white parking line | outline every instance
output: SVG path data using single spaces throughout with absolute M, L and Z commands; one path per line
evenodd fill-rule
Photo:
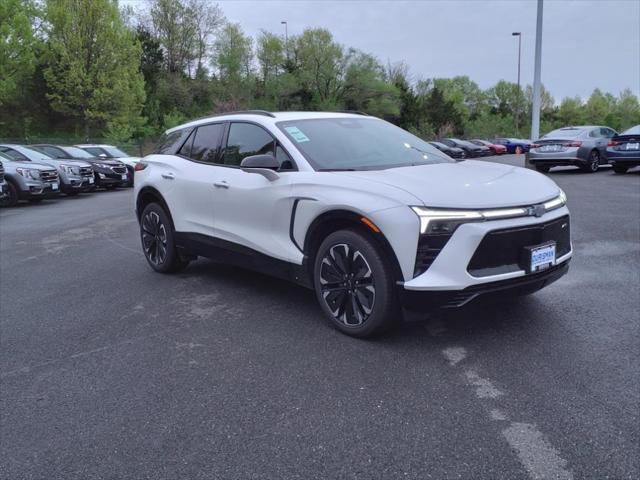
M 561 457 L 559 452 L 546 440 L 544 435 L 533 424 L 509 421 L 509 417 L 502 405 L 499 405 L 499 400 L 507 396 L 505 392 L 496 387 L 492 381 L 479 375 L 476 370 L 467 367 L 464 371 L 464 376 L 469 385 L 475 387 L 475 393 L 491 420 L 497 422 L 509 422 L 508 426 L 502 430 L 502 434 L 517 456 L 530 478 L 534 480 L 573 480 L 573 474 L 567 467 L 567 461 Z M 442 354 L 452 367 L 457 367 L 459 363 L 464 362 L 469 356 L 466 348 L 455 346 L 442 349 Z

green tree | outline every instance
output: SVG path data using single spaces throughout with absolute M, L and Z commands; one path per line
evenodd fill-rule
M 48 46 L 44 75 L 49 91 L 47 96 L 53 109 L 77 120 L 77 126 L 83 125 L 85 135 L 89 134 L 91 128 L 107 127 L 122 132 L 126 127 L 131 135 L 142 122 L 140 114 L 145 97 L 143 76 L 140 72 L 141 49 L 132 32 L 126 28 L 120 16 L 117 0 L 49 0 L 46 10 Z
M 253 77 L 252 63 L 253 59 L 253 40 L 244 34 L 239 24 L 228 23 L 221 30 L 214 44 L 214 58 L 213 63 L 216 68 L 218 79 L 222 87 L 220 97 L 225 100 L 231 100 L 243 104 L 250 100 L 253 93 L 252 83 Z
M 39 42 L 34 33 L 33 26 L 37 17 L 37 10 L 32 0 L 1 0 L 0 8 L 0 106 L 11 100 L 15 100 L 21 93 L 20 86 L 30 79 L 36 68 Z
M 612 112 L 615 106 L 616 100 L 614 96 L 608 93 L 604 93 L 600 89 L 596 88 L 584 106 L 584 118 L 587 123 L 598 124 L 603 124 L 607 123 L 607 115 Z
M 301 89 L 300 95 L 305 108 L 332 110 L 338 108 L 344 84 L 345 62 L 343 47 L 335 42 L 330 32 L 324 29 L 306 29 L 301 36 L 290 40 L 294 46 L 295 75 L 299 82 Z
M 637 96 L 633 95 L 630 89 L 626 89 L 620 93 L 612 113 L 614 120 L 608 125 L 620 131 L 624 130 L 632 126 L 640 124 L 640 104 Z
M 342 99 L 347 110 L 363 111 L 373 115 L 384 117 L 394 117 L 400 114 L 400 91 L 391 83 L 387 81 L 385 70 L 373 56 L 351 49 L 348 54 L 344 86 Z

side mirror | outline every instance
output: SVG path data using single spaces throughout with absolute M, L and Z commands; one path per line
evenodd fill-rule
M 260 154 L 247 157 L 243 159 L 240 165 L 242 170 L 248 173 L 256 173 L 264 176 L 271 181 L 275 180 L 280 177 L 276 171 L 280 168 L 279 163 L 273 155 L 265 154 Z
M 98 157 L 103 158 L 107 158 L 107 155 L 103 153 L 102 153 L 98 155 L 100 156 Z

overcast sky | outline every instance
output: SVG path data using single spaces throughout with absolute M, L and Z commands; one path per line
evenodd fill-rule
M 510 34 L 515 31 L 522 31 L 522 62 L 521 81 L 523 85 L 533 83 L 536 17 L 536 0 L 502 0 L 496 1 L 474 0 L 413 0 L 273 1 L 223 0 L 218 2 L 228 19 L 241 25 L 244 31 L 255 38 L 262 29 L 284 34 L 283 19 L 288 22 L 289 35 L 299 34 L 307 27 L 326 27 L 339 43 L 373 54 L 383 62 L 403 61 L 407 63 L 414 78 L 468 76 L 483 88 L 488 88 L 501 79 L 515 82 L 517 77 L 517 38 Z M 640 0 L 544 0 L 544 13 L 542 60 L 542 81 L 557 101 L 566 96 L 588 97 L 595 87 L 616 94 L 627 87 L 640 97 Z

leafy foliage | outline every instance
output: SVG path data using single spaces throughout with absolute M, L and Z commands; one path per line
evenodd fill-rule
M 327 29 L 311 28 L 288 38 L 263 30 L 255 40 L 245 34 L 240 25 L 227 22 L 220 8 L 209 0 L 148 0 L 137 11 L 130 7 L 119 10 L 117 0 L 0 0 L 0 136 L 26 137 L 39 134 L 63 136 L 99 135 L 121 144 L 130 138 L 149 138 L 188 119 L 212 113 L 249 108 L 276 110 L 356 110 L 382 117 L 425 138 L 449 135 L 476 137 L 525 136 L 530 128 L 532 89 L 502 80 L 485 90 L 468 77 L 412 79 L 409 67 L 402 63 L 383 65 L 373 55 L 339 44 Z M 542 87 L 541 131 L 571 124 L 604 124 L 620 130 L 640 122 L 640 103 L 629 89 L 616 96 L 596 89 L 588 99 L 564 98 L 557 104 L 549 92 Z

